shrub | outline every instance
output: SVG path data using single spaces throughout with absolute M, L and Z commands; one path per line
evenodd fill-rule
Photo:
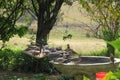
M 111 72 L 107 73 L 107 74 L 103 80 L 120 80 L 120 72 Z
M 93 52 L 92 51 L 91 55 L 98 56 L 106 56 L 107 54 L 107 50 L 105 49 L 102 50 Z
M 72 77 L 70 77 L 66 75 L 62 75 L 59 79 L 58 77 L 58 80 L 76 80 Z
M 8 76 L 4 76 L 1 78 L 0 76 L 0 79 L 5 80 L 49 80 L 51 79 L 47 79 L 45 75 L 43 74 L 35 74 L 37 75 L 33 75 L 30 79 L 30 77 L 24 77 L 12 76 L 6 75 Z
M 34 75 L 31 80 L 48 80 L 44 74 L 36 74 L 38 75 Z
M 38 59 L 32 57 L 26 54 L 24 54 L 24 52 L 20 50 L 16 50 L 16 51 L 9 49 L 3 49 L 5 50 L 0 50 L 0 69 L 13 71 L 28 72 L 43 72 L 52 73 L 56 71 L 54 67 L 53 68 L 52 64 L 49 63 L 49 59 L 48 58 L 44 58 Z

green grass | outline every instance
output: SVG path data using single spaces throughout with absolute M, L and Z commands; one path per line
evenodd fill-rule
M 0 75 L 0 80 L 58 80 L 56 79 L 60 76 L 56 75 L 51 75 L 39 73 L 40 74 L 26 73 L 22 73 L 18 72 L 20 73 L 16 72 L 9 72 L 5 71 L 7 72 L 1 72 Z M 47 79 L 42 79 L 42 78 L 46 78 Z
M 89 56 L 105 56 L 107 53 L 107 49 L 102 49 L 104 50 L 94 51 L 86 54 Z M 83 53 L 83 55 L 84 55 L 84 54 Z
M 16 36 L 12 38 L 7 42 L 5 43 L 6 47 L 5 45 L 6 48 L 16 49 L 20 49 L 24 50 L 24 49 L 28 47 L 26 46 L 30 44 L 30 43 L 28 38 L 24 38 L 24 37 L 21 38 L 17 36 Z M 2 41 L 0 41 L 0 48 L 2 45 Z

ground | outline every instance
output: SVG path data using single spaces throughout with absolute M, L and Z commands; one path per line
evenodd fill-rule
M 26 78 L 26 79 L 29 79 L 35 75 L 37 75 L 33 73 L 11 72 L 11 71 L 2 71 L 0 72 L 0 80 L 7 80 L 10 79 L 11 80 L 10 78 L 15 78 L 16 77 L 16 78 L 23 78 L 24 77 L 24 80 Z M 58 75 L 49 75 L 49 74 L 45 74 L 45 76 L 47 76 L 47 78 L 52 80 L 57 80 L 57 79 L 59 76 Z M 39 74 L 40 74 L 40 73 Z M 12 79 L 13 80 L 13 79 Z M 16 80 L 16 79 L 15 79 Z M 17 79 L 18 80 L 18 79 Z M 21 79 L 20 79 L 21 80 Z
M 63 48 L 64 49 L 65 49 L 67 44 L 70 44 L 71 48 L 77 52 L 78 52 L 81 53 L 79 52 L 85 53 L 99 51 L 106 48 L 106 44 L 105 41 L 104 41 L 101 39 L 88 39 L 76 40 L 72 40 L 74 39 L 63 41 L 65 40 L 59 39 L 50 39 L 49 41 L 48 39 L 48 44 L 52 47 L 58 46 L 62 46 Z M 28 44 L 29 46 L 30 42 L 29 43 L 30 39 L 23 37 L 24 38 L 15 37 L 13 38 L 11 38 L 9 42 L 7 42 L 8 47 L 16 49 L 20 49 L 18 48 L 25 49 L 27 46 Z
M 61 40 L 49 40 L 49 43 L 55 45 L 59 45 L 60 46 L 61 45 L 66 47 L 67 44 L 70 44 L 71 48 L 76 51 L 79 52 L 85 52 L 83 53 L 87 52 L 91 52 L 94 51 L 92 52 L 97 51 L 104 49 L 105 47 L 106 49 L 106 45 L 104 41 L 102 40 L 78 40 L 80 41 L 76 40 L 69 40 L 65 41 Z

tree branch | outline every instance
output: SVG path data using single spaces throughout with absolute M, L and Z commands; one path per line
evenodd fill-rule
M 15 8 L 7 18 L 5 21 L 5 23 L 3 23 L 0 29 L 0 34 L 2 35 L 3 33 L 4 35 L 3 30 L 7 28 L 5 27 L 4 27 L 7 21 L 8 22 L 9 21 L 11 17 L 15 12 L 21 5 L 23 1 L 21 0 L 16 3 L 16 7 Z
M 31 0 L 34 11 L 37 17 L 38 17 L 38 14 L 37 9 L 33 0 Z
M 33 11 L 29 8 L 24 7 L 25 10 L 36 20 L 37 20 L 37 17 Z
M 109 25 L 108 24 L 106 17 L 100 8 L 99 7 L 99 11 L 103 17 L 107 28 L 109 28 L 111 30 Z
M 52 12 L 53 14 L 48 22 L 50 23 L 50 27 L 51 26 L 53 26 L 57 19 L 56 19 L 60 9 L 64 1 L 65 0 L 56 0 L 55 6 Z M 52 27 L 49 28 L 51 29 Z

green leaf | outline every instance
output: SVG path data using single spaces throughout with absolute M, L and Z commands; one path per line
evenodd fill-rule
M 120 39 L 116 39 L 115 41 L 107 42 L 109 44 L 113 46 L 114 48 L 119 50 L 120 52 Z
M 116 75 L 115 77 L 112 72 L 108 72 L 104 78 L 103 80 L 112 80 L 116 79 Z
M 20 25 L 22 26 L 18 26 L 17 32 L 18 31 L 17 35 L 18 33 L 18 36 L 22 37 L 23 36 L 27 33 L 28 29 L 28 27 L 26 26 Z
M 120 79 L 120 72 L 114 72 L 113 75 L 117 77 L 117 79 Z

